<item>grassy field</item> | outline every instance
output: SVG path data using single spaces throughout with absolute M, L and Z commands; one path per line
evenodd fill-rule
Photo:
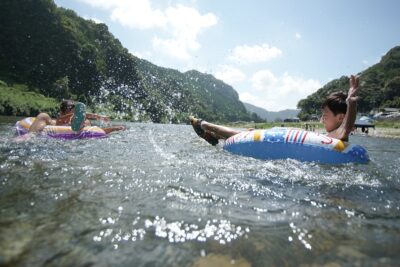
M 376 127 L 379 128 L 387 128 L 400 129 L 400 121 L 377 121 L 375 124 Z
M 312 121 L 308 121 L 304 122 L 278 122 L 256 123 L 246 122 L 230 123 L 226 124 L 227 126 L 239 128 L 247 128 L 262 129 L 266 129 L 274 127 L 288 127 L 301 128 L 305 129 L 306 125 L 306 123 L 309 127 L 311 126 L 316 129 L 323 129 L 323 124 L 318 122 Z M 374 123 L 376 128 L 383 128 L 400 129 L 400 121 L 377 121 Z
M 237 128 L 244 128 L 249 129 L 247 128 L 260 129 L 268 129 L 274 127 L 292 127 L 297 128 L 306 129 L 306 124 L 308 124 L 309 130 L 313 129 L 317 132 L 324 133 L 325 131 L 324 127 L 321 123 L 313 121 L 314 122 L 307 122 L 291 123 L 281 122 L 259 123 L 248 123 L 244 122 L 238 123 L 226 124 L 227 126 Z M 396 138 L 400 138 L 400 121 L 376 121 L 375 124 L 375 129 L 371 129 L 368 135 L 375 137 Z M 359 128 L 358 131 L 354 134 L 359 135 L 364 135 Z
M 247 128 L 262 129 L 266 129 L 274 127 L 286 127 L 301 128 L 305 129 L 307 123 L 310 128 L 310 126 L 316 129 L 321 128 L 323 128 L 323 125 L 321 123 L 313 121 L 314 122 L 298 122 L 300 123 L 292 122 L 277 122 L 257 123 L 245 122 L 231 123 L 225 124 L 230 127 L 241 128 Z
M 21 116 L 36 116 L 40 112 L 46 112 L 54 116 L 56 115 L 58 111 L 59 105 L 58 101 L 52 98 L 46 97 L 39 93 L 31 91 L 26 85 L 16 84 L 10 86 L 0 80 L 0 115 Z
M 0 80 L 0 115 L 13 116 L 20 116 L 24 117 L 29 116 L 35 116 L 40 112 L 46 112 L 54 117 L 58 114 L 59 103 L 56 99 L 47 97 L 39 93 L 31 91 L 26 85 L 16 84 L 12 85 L 8 85 L 4 82 Z M 274 127 L 290 127 L 306 129 L 306 125 L 308 125 L 309 129 L 314 129 L 317 131 L 324 131 L 324 127 L 321 123 L 314 121 L 309 121 L 307 122 L 278 122 L 256 123 L 247 122 L 229 123 L 224 125 L 237 128 L 243 128 L 266 129 Z M 384 132 L 390 135 L 400 136 L 400 121 L 376 121 L 375 126 L 378 132 Z

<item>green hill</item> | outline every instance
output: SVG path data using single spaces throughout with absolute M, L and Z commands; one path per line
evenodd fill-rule
M 255 113 L 260 117 L 265 120 L 269 122 L 280 121 L 282 121 L 287 118 L 293 118 L 298 116 L 299 110 L 293 109 L 287 109 L 279 111 L 273 112 L 275 111 L 268 111 L 262 108 L 253 105 L 248 103 L 244 103 L 245 106 L 247 111 Z
M 45 99 L 55 99 L 70 98 L 87 103 L 93 111 L 102 111 L 117 117 L 134 120 L 149 120 L 155 122 L 180 122 L 190 114 L 198 115 L 205 119 L 215 121 L 248 121 L 260 118 L 247 112 L 233 88 L 212 76 L 195 71 L 181 72 L 160 67 L 131 55 L 109 31 L 106 25 L 83 19 L 73 11 L 57 7 L 52 0 L 1 0 L 0 5 L 0 79 L 11 88 L 16 84 L 24 84 L 27 91 L 34 91 Z M 10 114 L 1 110 L 12 110 L 11 114 L 24 115 L 19 113 L 17 107 L 8 108 L 0 107 L 0 114 Z M 42 109 L 33 109 L 30 115 L 34 115 Z M 0 90 L 0 97 L 6 94 Z M 8 101 L 8 103 L 20 103 L 17 101 Z M 20 98 L 21 94 L 13 96 Z
M 361 83 L 360 98 L 358 102 L 358 110 L 361 112 L 369 112 L 375 108 L 391 107 L 400 108 L 400 46 L 396 46 L 390 50 L 387 54 L 383 56 L 380 62 L 359 73 Z M 299 101 L 298 106 L 301 110 L 299 116 L 300 118 L 305 119 L 309 118 L 312 114 L 319 114 L 321 105 L 326 96 L 333 92 L 340 91 L 347 93 L 349 84 L 348 77 L 344 76 L 330 82 L 313 94 Z

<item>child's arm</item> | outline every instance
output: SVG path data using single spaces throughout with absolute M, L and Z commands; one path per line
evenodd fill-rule
M 73 118 L 73 113 L 69 113 L 58 117 L 56 120 L 55 126 L 56 125 L 69 125 L 71 124 L 72 116 Z
M 126 130 L 126 127 L 122 125 L 118 125 L 120 126 L 114 126 L 102 128 L 106 133 L 107 134 L 108 134 L 112 132 L 117 131 Z
M 107 116 L 100 115 L 91 113 L 86 113 L 86 118 L 89 119 L 100 120 L 109 121 L 109 117 Z
M 353 129 L 356 118 L 357 110 L 357 104 L 358 96 L 357 96 L 359 89 L 359 78 L 354 76 L 355 75 L 351 75 L 350 80 L 350 86 L 347 99 L 346 98 L 347 105 L 347 109 L 346 114 L 341 125 L 336 131 L 336 132 L 338 136 L 337 138 L 347 142 L 348 138 L 348 137 Z

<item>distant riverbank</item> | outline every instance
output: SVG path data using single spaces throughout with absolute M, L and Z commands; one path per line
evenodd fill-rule
M 378 126 L 378 128 L 371 130 L 368 134 L 368 135 L 376 137 L 395 138 L 400 138 L 400 129 L 398 128 L 379 128 Z
M 325 130 L 322 124 L 317 122 L 285 123 L 281 122 L 261 123 L 253 123 L 239 122 L 241 123 L 236 123 L 224 124 L 229 127 L 249 129 L 267 129 L 275 127 L 290 127 L 303 129 L 305 130 L 308 126 L 308 130 L 317 132 L 321 133 L 325 133 Z M 377 122 L 375 129 L 370 129 L 368 135 L 372 137 L 395 138 L 400 138 L 400 122 L 391 122 L 390 124 L 387 122 Z M 0 123 L 14 123 L 19 120 L 23 118 L 19 116 L 6 116 L 0 115 Z M 358 135 L 366 135 L 359 129 L 353 134 Z M 123 122 L 122 120 L 118 122 Z
M 280 122 L 258 123 L 249 123 L 243 122 L 241 123 L 235 123 L 227 124 L 227 126 L 236 128 L 255 129 L 267 129 L 275 127 L 291 127 L 298 128 L 306 130 L 306 128 L 311 131 L 313 131 L 321 133 L 325 133 L 325 130 L 322 124 L 318 122 L 301 122 L 297 123 L 293 122 Z M 376 122 L 375 129 L 370 129 L 367 136 L 375 137 L 392 138 L 400 138 L 400 122 Z M 358 135 L 367 135 L 362 133 L 360 128 L 353 134 Z

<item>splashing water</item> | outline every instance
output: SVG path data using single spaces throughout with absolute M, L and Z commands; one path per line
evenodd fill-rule
M 334 166 L 298 162 L 294 160 L 264 161 L 233 155 L 224 151 L 221 146 L 213 147 L 197 137 L 189 126 L 131 123 L 127 131 L 110 135 L 107 139 L 66 141 L 43 138 L 32 139 L 24 142 L 14 142 L 12 124 L 0 124 L 0 263 L 22 266 L 81 266 L 85 265 L 106 266 L 197 266 L 201 263 L 206 265 L 218 260 L 248 266 L 284 266 L 337 264 L 342 265 L 398 265 L 400 261 L 398 253 L 400 234 L 400 193 L 400 140 L 352 137 L 351 142 L 362 144 L 368 149 L 372 162 L 366 165 L 351 164 Z

